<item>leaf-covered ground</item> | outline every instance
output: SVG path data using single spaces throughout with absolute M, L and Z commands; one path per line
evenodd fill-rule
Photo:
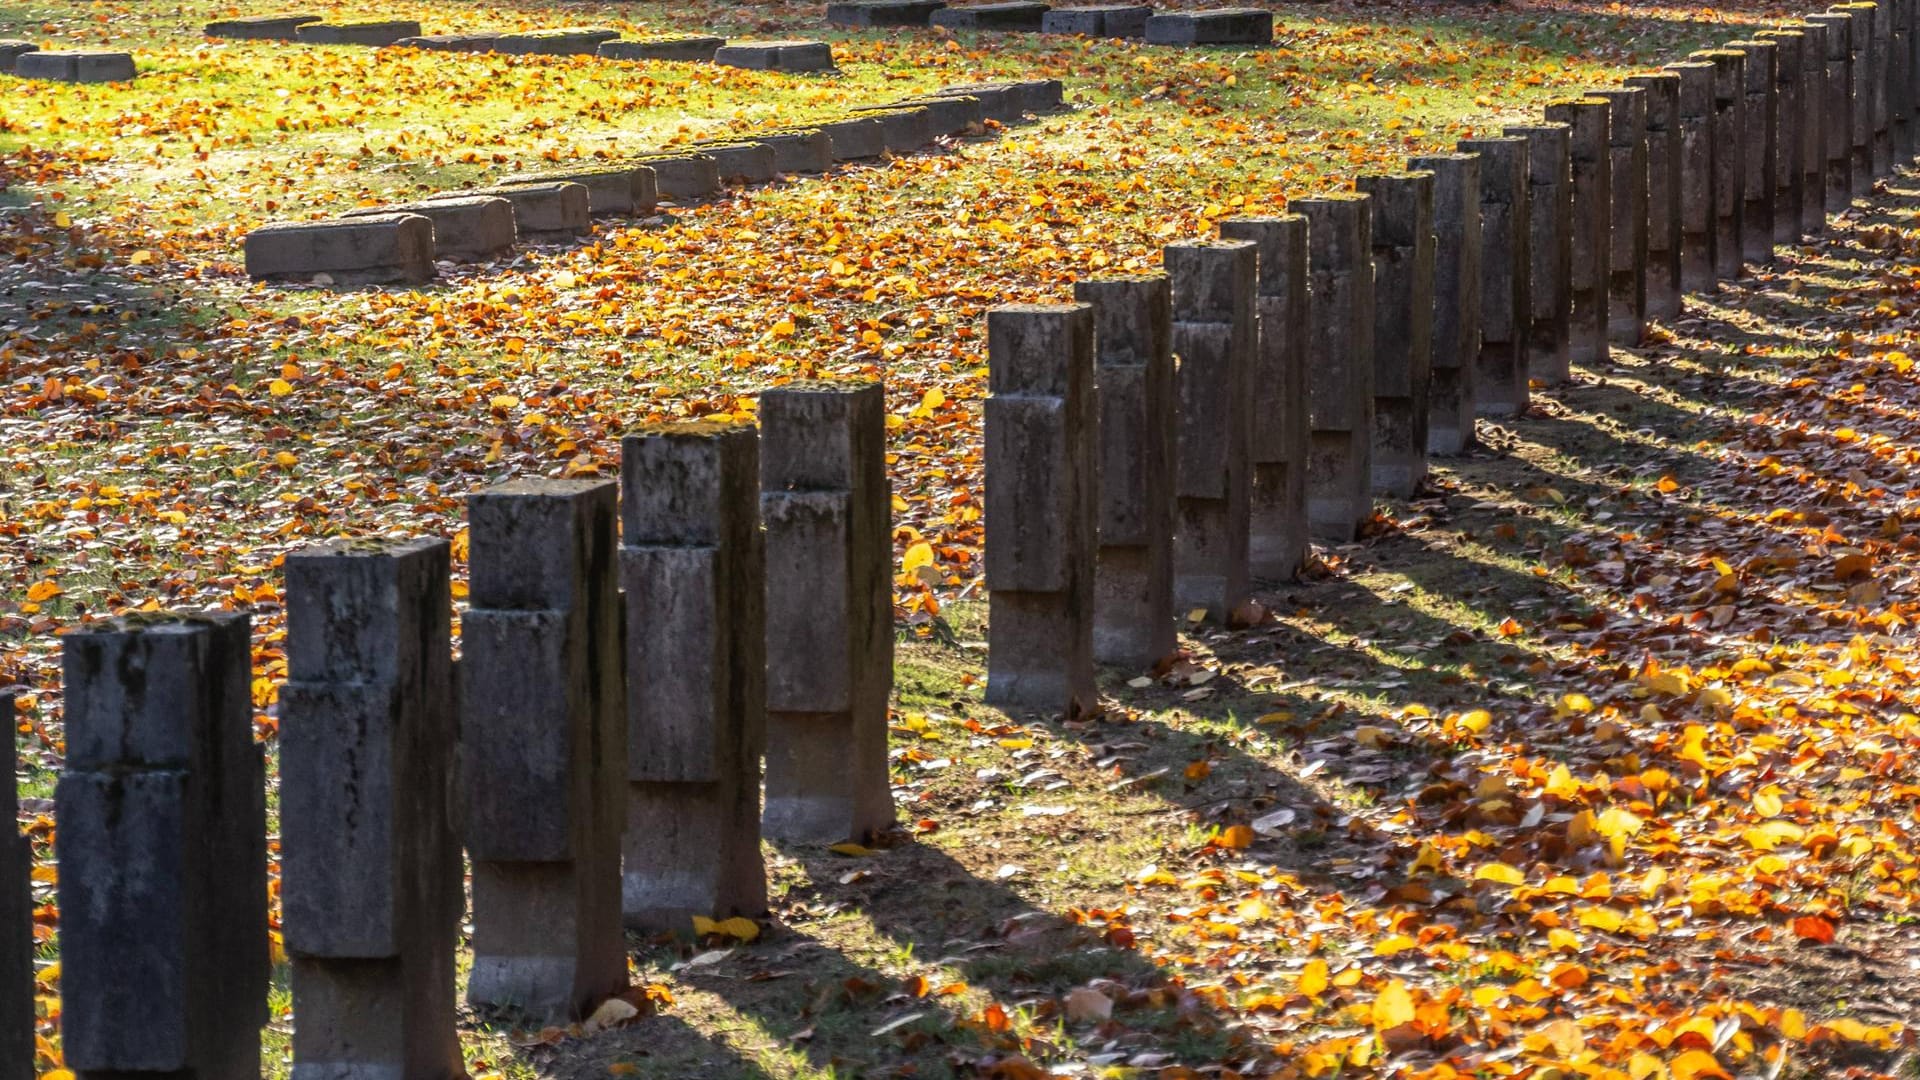
M 753 942 L 636 946 L 636 981 L 655 985 L 655 1014 L 614 1030 L 528 1032 L 482 1017 L 468 1031 L 474 1073 L 702 1077 L 1142 1075 L 1831 1075 L 1906 1071 L 1919 953 L 1912 929 L 1917 720 L 1908 689 L 1919 544 L 1910 526 L 1920 393 L 1911 370 L 1920 181 L 1900 181 L 1872 212 L 1758 280 L 1708 298 L 1655 349 L 1621 351 L 1512 425 L 1481 425 L 1486 451 L 1443 465 L 1422 500 L 1390 507 L 1365 543 L 1327 551 L 1311 580 L 1262 593 L 1273 620 L 1230 636 L 1198 631 L 1170 673 L 1112 672 L 1108 718 L 1077 727 L 982 706 L 977 440 L 986 306 L 1062 295 L 1076 276 L 1153 265 L 1160 245 L 1522 115 L 1544 99 L 1739 33 L 1702 12 L 1566 6 L 1281 8 L 1282 49 L 1248 54 L 1025 38 L 831 34 L 846 75 L 822 80 L 683 65 L 432 55 L 204 41 L 196 28 L 231 5 L 0 4 L 0 36 L 135 44 L 146 75 L 127 89 L 0 85 L 0 677 L 37 691 L 19 732 L 32 814 L 42 814 L 61 746 L 54 630 L 123 607 L 225 605 L 255 613 L 261 734 L 270 741 L 281 662 L 277 556 L 338 532 L 457 532 L 465 493 L 506 476 L 609 472 L 622 428 L 650 415 L 751 414 L 751 391 L 801 374 L 885 373 L 890 385 L 903 622 L 895 755 L 906 831 L 863 854 L 772 850 L 778 909 Z M 1080 110 L 931 153 L 602 225 L 591 245 L 528 251 L 415 293 L 338 295 L 251 287 L 237 274 L 237 238 L 250 227 L 522 168 L 826 115 L 845 105 L 998 74 L 1063 77 Z M 321 15 L 418 15 L 430 29 L 606 24 L 637 32 L 818 33 L 818 6 L 320 4 Z M 44 983 L 57 987 L 57 913 L 47 908 Z M 57 1065 L 56 998 L 48 996 L 44 1066 Z

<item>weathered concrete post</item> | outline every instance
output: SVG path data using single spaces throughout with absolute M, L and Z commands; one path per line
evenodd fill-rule
M 1604 364 L 1608 355 L 1612 199 L 1610 105 L 1604 99 L 1588 96 L 1547 105 L 1546 120 L 1568 125 L 1572 187 L 1569 278 L 1570 301 L 1569 346 L 1571 358 L 1588 365 Z
M 1875 115 L 1876 86 L 1879 82 L 1875 43 L 1873 35 L 1873 12 L 1867 4 L 1848 4 L 1835 5 L 1828 11 L 1849 18 L 1848 44 L 1850 59 L 1850 78 L 1852 98 L 1849 116 L 1849 132 L 1850 192 L 1856 196 L 1865 195 L 1871 191 L 1876 172 L 1874 165 Z
M 250 626 L 244 614 L 130 615 L 84 624 L 62 637 L 67 756 L 56 794 L 63 1048 L 66 1066 L 84 1080 L 124 1080 L 144 1073 L 207 1080 L 257 1080 L 261 1069 L 260 1030 L 267 1018 L 268 954 L 264 760 L 252 737 Z
M 1625 84 L 1645 94 L 1646 241 L 1643 282 L 1645 319 L 1670 319 L 1681 313 L 1682 239 L 1681 227 L 1682 137 L 1679 112 L 1680 76 L 1669 71 L 1629 77 Z
M 1714 271 L 1716 280 L 1734 280 L 1742 274 L 1744 265 L 1744 237 L 1745 183 L 1747 172 L 1745 109 L 1745 53 L 1731 49 L 1716 49 L 1694 52 L 1693 58 L 1713 65 L 1713 123 L 1712 202 L 1715 214 L 1713 229 Z
M 1525 368 L 1531 319 L 1531 234 L 1528 188 L 1528 143 L 1524 138 L 1498 137 L 1460 141 L 1457 148 L 1479 156 L 1479 209 L 1481 234 L 1480 339 L 1473 375 L 1475 412 L 1483 415 L 1498 416 L 1524 414 L 1530 405 L 1530 390 Z
M 1475 366 L 1481 343 L 1482 276 L 1481 159 L 1476 153 L 1451 153 L 1411 158 L 1409 168 L 1433 174 L 1433 211 L 1434 261 L 1430 375 L 1428 395 L 1427 453 L 1457 456 L 1472 444 L 1476 406 Z
M 1851 42 L 1854 52 L 1856 108 L 1856 125 L 1864 122 L 1864 159 L 1860 155 L 1863 131 L 1857 126 L 1854 132 L 1855 165 L 1864 164 L 1868 180 L 1863 189 L 1871 187 L 1871 179 L 1887 174 L 1891 167 L 1890 111 L 1888 76 L 1892 23 L 1889 3 L 1868 1 L 1835 5 L 1831 10 L 1851 15 L 1855 21 Z
M 1507 127 L 1507 134 L 1526 137 L 1528 144 L 1528 189 L 1531 263 L 1530 272 L 1531 324 L 1527 338 L 1528 354 L 1525 377 L 1550 384 L 1564 382 L 1570 374 L 1571 272 L 1572 267 L 1571 130 L 1564 122 Z
M 1176 407 L 1169 285 L 1164 274 L 1082 281 L 1075 284 L 1075 299 L 1093 308 L 1098 379 L 1098 546 L 1092 652 L 1097 662 L 1137 669 L 1150 668 L 1177 648 L 1172 569 Z
M 442 539 L 341 541 L 300 549 L 286 558 L 288 680 L 280 696 L 283 931 L 293 966 L 293 1080 L 375 1075 L 417 1080 L 449 1080 L 465 1072 L 456 1030 L 455 954 L 464 904 L 459 843 L 450 813 L 457 727 L 450 629 L 449 545 Z
M 1369 196 L 1374 274 L 1374 406 L 1372 484 L 1374 492 L 1396 498 L 1410 498 L 1427 472 L 1426 454 L 1433 308 L 1433 174 L 1417 172 L 1358 176 L 1355 188 Z
M 815 844 L 864 839 L 888 831 L 894 820 L 888 761 L 888 700 L 893 672 L 891 494 L 885 464 L 886 418 L 883 385 L 878 382 L 791 383 L 762 392 L 759 407 L 762 440 L 760 505 L 766 544 L 767 703 L 765 833 L 776 840 Z
M 1092 643 L 1098 515 L 1097 416 L 1094 398 L 1094 317 L 1090 305 L 1006 305 L 988 312 L 989 398 L 985 405 L 985 576 L 990 600 L 987 702 L 1000 706 L 1092 715 L 1098 710 Z
M 623 919 L 629 929 L 689 934 L 691 917 L 757 916 L 766 910 L 765 870 L 760 848 L 760 765 L 766 733 L 765 551 L 760 531 L 758 433 L 750 426 L 713 422 L 685 422 L 646 426 L 622 439 L 621 577 L 625 600 L 627 696 L 627 819 L 623 845 Z
M 1249 555 L 1253 576 L 1273 580 L 1293 578 L 1305 562 L 1308 545 L 1305 477 L 1307 450 L 1307 222 L 1303 216 L 1294 214 L 1277 217 L 1229 219 L 1219 224 L 1223 239 L 1251 241 L 1257 245 L 1259 339 L 1252 376 L 1249 450 L 1252 474 Z
M 17 832 L 18 806 L 15 773 L 17 766 L 13 739 L 16 720 L 16 690 L 0 689 L 0 723 L 5 735 L 0 761 L 6 767 L 0 778 L 0 1080 L 35 1080 L 35 991 L 33 909 L 31 888 L 32 852 L 28 839 Z
M 472 862 L 473 962 L 466 998 L 478 1006 L 513 1007 L 546 1021 L 580 1016 L 628 985 L 621 904 L 621 834 L 625 825 L 626 706 L 621 653 L 617 550 L 618 488 L 612 480 L 515 480 L 469 495 L 470 607 L 462 621 L 460 737 L 466 844 Z
M 1646 120 L 1648 93 L 1638 87 L 1598 90 L 1589 95 L 1608 101 L 1610 215 L 1608 267 L 1608 340 L 1628 346 L 1640 344 L 1647 324 L 1647 283 L 1649 200 L 1648 134 Z
M 1292 207 L 1308 220 L 1308 358 L 1309 441 L 1307 471 L 1308 516 L 1311 535 L 1334 541 L 1350 541 L 1372 513 L 1371 456 L 1374 397 L 1373 330 L 1373 267 L 1369 200 L 1364 195 L 1339 193 L 1292 201 Z
M 1681 235 L 1681 292 L 1712 292 L 1716 282 L 1715 225 L 1716 221 L 1713 68 L 1708 62 L 1686 62 L 1667 65 L 1664 70 L 1679 77 L 1678 114 L 1681 137 L 1680 157 L 1679 224 Z
M 1866 190 L 1864 186 L 1855 187 L 1853 139 L 1855 109 L 1853 48 L 1852 44 L 1853 20 L 1849 14 L 1828 12 L 1805 16 L 1805 22 L 1824 29 L 1826 40 L 1826 87 L 1822 123 L 1826 130 L 1825 156 L 1827 175 L 1827 211 L 1836 212 L 1850 207 L 1853 196 Z
M 1915 148 L 1912 122 L 1915 102 L 1912 83 L 1913 61 L 1911 35 L 1913 30 L 1914 0 L 1890 0 L 1885 6 L 1889 23 L 1885 39 L 1887 50 L 1885 83 L 1892 164 L 1898 166 L 1913 161 Z
M 1909 154 L 1901 161 L 1909 161 L 1920 155 L 1920 0 L 1902 0 L 1897 17 L 1905 29 L 1904 70 L 1895 85 L 1905 86 L 1903 97 L 1908 103 L 1910 138 Z
M 1225 625 L 1250 596 L 1249 527 L 1251 476 L 1249 453 L 1251 380 L 1258 343 L 1256 299 L 1258 247 L 1249 241 L 1171 244 L 1163 252 L 1172 295 L 1172 348 L 1180 360 L 1175 379 L 1179 408 L 1176 451 L 1174 581 L 1176 603 L 1183 612 L 1204 608 L 1209 619 Z
M 1796 243 L 1799 239 L 1804 218 L 1806 137 L 1805 130 L 1805 37 L 1797 27 L 1760 31 L 1755 37 L 1776 45 L 1774 194 L 1775 206 L 1773 240 L 1776 245 Z
M 1831 139 L 1827 117 L 1830 110 L 1830 85 L 1828 57 L 1829 26 L 1807 20 L 1791 25 L 1802 37 L 1802 79 L 1801 107 L 1802 169 L 1801 233 L 1808 237 L 1824 233 L 1830 195 L 1829 188 L 1828 146 Z
M 1744 53 L 1743 145 L 1744 149 L 1742 251 L 1745 261 L 1762 266 L 1772 264 L 1776 215 L 1777 125 L 1777 99 L 1778 45 L 1770 40 L 1731 42 L 1727 48 Z

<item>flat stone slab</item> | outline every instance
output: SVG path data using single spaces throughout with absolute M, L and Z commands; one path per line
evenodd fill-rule
M 644 41 L 614 40 L 600 43 L 597 54 L 603 58 L 617 60 L 644 60 L 686 62 L 712 61 L 717 50 L 728 43 L 725 38 L 712 36 L 690 36 L 686 37 Z
M 500 35 L 496 33 L 448 33 L 407 37 L 394 42 L 394 47 L 408 47 L 431 51 L 482 53 L 496 51 Z
M 951 95 L 903 99 L 886 106 L 864 107 L 854 111 L 859 112 L 875 109 L 921 107 L 928 111 L 931 136 L 968 134 L 982 129 L 985 113 L 980 99 L 971 95 Z
M 619 38 L 619 31 L 603 28 L 563 28 L 521 33 L 503 34 L 497 39 L 495 49 L 501 53 L 515 55 L 596 55 L 600 45 Z
M 945 7 L 931 14 L 930 25 L 959 30 L 982 30 L 1024 32 L 1037 32 L 1041 30 L 1046 13 L 1050 10 L 1050 5 L 1034 0 L 1006 0 L 1006 2 Z
M 710 197 L 718 192 L 721 182 L 717 161 L 710 155 L 697 152 L 666 152 L 645 155 L 622 164 L 647 167 L 652 170 L 658 196 L 679 199 L 694 199 Z
M 1242 8 L 1156 14 L 1148 19 L 1144 35 L 1148 43 L 1175 45 L 1271 45 L 1273 37 L 1273 12 L 1263 9 Z
M 322 16 L 314 15 L 265 15 L 219 20 L 205 23 L 203 33 L 210 37 L 250 40 L 274 40 L 293 41 L 298 27 L 306 24 L 323 22 Z
M 931 15 L 947 6 L 944 0 L 854 0 L 850 2 L 828 3 L 827 20 L 830 25 L 853 28 L 928 27 Z
M 886 151 L 885 126 L 876 118 L 862 116 L 821 124 L 818 129 L 827 134 L 831 142 L 833 160 L 837 162 L 881 157 Z
M 500 183 L 505 186 L 516 186 L 572 183 L 584 186 L 588 194 L 589 213 L 594 216 L 613 215 L 645 216 L 655 211 L 658 195 L 655 177 L 649 170 L 627 164 L 575 168 L 565 168 L 507 176 Z
M 415 20 L 390 20 L 343 23 L 308 23 L 297 27 L 295 40 L 304 44 L 334 44 L 379 47 L 391 45 L 403 39 L 421 35 L 421 25 Z
M 450 193 L 435 197 L 431 201 L 456 200 L 479 196 L 493 196 L 505 199 L 513 206 L 518 239 L 524 242 L 543 243 L 567 242 L 591 232 L 589 195 L 585 185 L 569 182 L 515 184 Z
M 415 214 L 428 218 L 433 224 L 434 258 L 458 261 L 482 261 L 505 253 L 513 248 L 517 235 L 515 211 L 509 200 L 496 196 L 471 195 L 360 209 L 347 213 L 346 217 L 363 217 L 398 213 Z
M 986 116 L 1003 121 L 1016 121 L 1026 113 L 1040 114 L 1060 109 L 1064 103 L 1064 87 L 1060 81 L 1048 79 L 1011 82 L 996 82 L 944 87 L 934 92 L 934 96 L 969 96 L 979 98 Z
M 131 81 L 138 74 L 131 53 L 106 51 L 82 51 L 60 52 L 34 50 L 19 54 L 13 62 L 12 72 L 21 78 L 78 83 L 98 83 Z
M 19 57 L 28 53 L 40 51 L 37 45 L 27 41 L 11 39 L 0 40 L 0 73 L 12 73 Z
M 774 148 L 766 142 L 753 140 L 698 142 L 689 145 L 689 149 L 714 159 L 719 177 L 723 183 L 738 184 L 753 184 L 771 182 L 779 172 Z
M 931 110 L 924 106 L 902 105 L 863 106 L 852 111 L 858 116 L 875 118 L 881 122 L 886 151 L 895 154 L 913 153 L 928 145 L 940 132 L 935 132 Z
M 1152 6 L 1115 4 L 1051 8 L 1042 19 L 1041 32 L 1051 34 L 1065 34 L 1115 38 L 1145 38 L 1148 19 L 1154 14 Z
M 793 40 L 732 42 L 716 50 L 713 59 L 716 64 L 748 69 L 799 72 L 829 71 L 835 69 L 830 47 L 826 42 Z
M 829 133 L 817 128 L 799 128 L 756 134 L 753 139 L 772 148 L 776 169 L 783 173 L 817 173 L 829 171 L 835 162 L 832 139 Z
M 272 223 L 251 231 L 244 239 L 246 274 L 255 280 L 309 282 L 324 274 L 334 285 L 354 285 L 427 282 L 435 278 L 433 221 L 417 213 L 379 213 L 324 221 Z

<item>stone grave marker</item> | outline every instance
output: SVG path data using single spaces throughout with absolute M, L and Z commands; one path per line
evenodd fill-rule
M 322 276 L 336 286 L 425 283 L 435 278 L 433 224 L 426 216 L 406 213 L 376 213 L 323 221 L 270 223 L 248 232 L 243 241 L 246 273 L 256 281 L 309 283 Z
M 1363 175 L 1356 179 L 1356 188 L 1369 196 L 1371 244 L 1374 262 L 1374 411 L 1371 483 L 1374 492 L 1401 499 L 1410 498 L 1426 476 L 1434 278 L 1433 174 L 1417 172 Z
M 1292 201 L 1291 207 L 1308 220 L 1308 358 L 1309 441 L 1306 482 L 1311 535 L 1336 542 L 1351 541 L 1372 514 L 1372 436 L 1374 400 L 1373 271 L 1369 200 L 1365 194 L 1336 193 Z
M 1308 378 L 1307 219 L 1300 215 L 1228 219 L 1220 223 L 1221 238 L 1256 243 L 1258 272 L 1256 300 L 1258 334 L 1249 391 L 1249 563 L 1252 576 L 1275 581 L 1294 578 L 1306 561 L 1309 531 L 1306 504 Z
M 1473 442 L 1476 407 L 1475 365 L 1481 344 L 1482 262 L 1481 158 L 1475 153 L 1434 154 L 1409 160 L 1409 168 L 1433 174 L 1433 214 L 1434 260 L 1426 452 L 1448 456 L 1462 454 Z
M 1530 389 L 1526 369 L 1531 318 L 1531 231 L 1528 183 L 1528 141 L 1520 137 L 1495 137 L 1460 141 L 1457 149 L 1479 156 L 1479 206 L 1481 225 L 1480 345 L 1474 362 L 1475 410 L 1480 415 L 1505 416 L 1524 414 L 1530 406 Z

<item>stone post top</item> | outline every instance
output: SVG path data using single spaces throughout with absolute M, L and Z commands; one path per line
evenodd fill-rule
M 1587 97 L 1598 98 L 1611 102 L 1620 99 L 1632 100 L 1644 98 L 1646 94 L 1645 89 L 1635 86 L 1624 86 L 1613 88 L 1604 88 L 1588 92 Z
M 420 215 L 403 212 L 379 212 L 335 219 L 307 221 L 273 221 L 256 227 L 252 232 L 269 234 L 286 231 L 336 230 L 348 230 L 363 229 L 379 225 L 396 223 Z M 459 196 L 471 196 L 474 192 L 460 192 Z
M 1744 62 L 1746 54 L 1740 49 L 1722 46 L 1717 48 L 1697 50 L 1689 54 L 1689 58 L 1708 63 L 1716 67 L 1726 66 L 1739 62 Z
M 288 553 L 286 560 L 308 560 L 376 557 L 401 558 L 418 552 L 450 546 L 446 539 L 438 537 L 393 538 L 389 537 L 356 537 L 331 540 L 308 545 Z
M 1677 85 L 1682 78 L 1677 71 L 1663 69 L 1658 71 L 1637 73 L 1628 77 L 1623 81 L 1632 86 L 1640 86 L 1651 87 L 1663 84 L 1672 84 Z
M 1526 141 L 1523 136 L 1508 134 L 1501 134 L 1458 140 L 1456 144 L 1462 151 L 1476 154 L 1491 150 L 1509 149 L 1516 150 L 1524 147 Z
M 1355 186 L 1388 183 L 1410 183 L 1416 186 L 1423 182 L 1430 183 L 1433 178 L 1433 173 L 1427 170 L 1409 168 L 1402 170 L 1363 174 L 1355 178 Z
M 182 635 L 222 628 L 247 618 L 246 613 L 221 611 L 189 612 L 165 610 L 148 612 L 136 611 L 97 620 L 64 630 L 59 636 L 63 638 L 83 638 L 141 634 Z
M 1478 160 L 1480 153 L 1464 150 L 1454 151 L 1440 151 L 1409 158 L 1408 164 L 1411 170 L 1434 172 L 1438 166 L 1448 164 L 1458 164 Z M 1463 140 L 1459 145 L 1464 147 L 1468 142 Z
M 756 431 L 753 424 L 726 420 L 694 419 L 647 422 L 636 425 L 623 434 L 622 445 L 645 440 L 667 440 L 688 441 L 725 439 L 743 434 L 751 435 Z
M 871 393 L 883 393 L 883 380 L 875 378 L 849 378 L 845 379 L 813 379 L 797 380 L 768 387 L 761 394 L 762 398 L 773 396 L 821 395 L 850 396 Z
M 1776 27 L 1757 31 L 1754 37 L 1764 40 L 1777 40 L 1784 39 L 1789 40 L 1797 38 L 1803 39 L 1807 36 L 1807 32 L 1813 28 L 1811 24 L 1801 23 L 1787 23 Z
M 1777 43 L 1772 41 L 1753 39 L 1744 39 L 1727 42 L 1722 48 L 1729 50 L 1747 51 L 1757 49 L 1765 50 L 1777 48 Z M 1766 33 L 1769 31 L 1762 31 L 1759 33 Z
M 1240 216 L 1223 220 L 1219 223 L 1223 226 L 1229 223 L 1242 224 L 1248 226 L 1272 226 L 1306 222 L 1304 216 L 1297 213 L 1284 213 L 1286 214 L 1268 215 Z
M 1582 91 L 1579 95 L 1555 99 L 1547 102 L 1544 109 L 1564 108 L 1592 107 L 1604 105 L 1604 101 L 1596 96 L 1593 91 Z
M 1689 60 L 1670 63 L 1664 66 L 1663 71 L 1673 74 L 1677 78 L 1681 78 L 1690 73 L 1711 72 L 1713 68 L 1712 64 L 1700 59 L 1689 59 Z M 1699 53 L 1691 54 L 1698 58 Z
M 1874 12 L 1880 5 L 1870 0 L 1859 0 L 1855 2 L 1831 5 L 1828 11 L 1837 12 Z
M 548 498 L 570 496 L 617 484 L 613 479 L 591 478 L 516 478 L 479 489 L 470 494 L 469 499 Z
M 1371 199 L 1366 193 L 1355 191 L 1335 191 L 1291 200 L 1291 205 L 1303 211 L 1314 210 L 1324 210 L 1338 206 L 1364 205 Z
M 997 316 L 1006 317 L 1031 317 L 1048 316 L 1067 317 L 1081 310 L 1090 310 L 1090 305 L 1082 303 L 1016 303 L 996 306 L 988 311 L 989 320 Z
M 1226 251 L 1253 248 L 1257 246 L 1253 241 L 1222 238 L 1215 239 L 1198 239 L 1169 244 L 1165 246 L 1165 251 L 1219 250 Z
M 1094 327 L 1094 307 L 1087 303 L 1015 304 L 991 308 L 988 313 L 989 393 L 995 395 L 1032 395 L 1072 397 L 1083 381 L 1078 358 L 1083 355 L 1091 362 Z
M 1115 275 L 1104 275 L 1080 280 L 1075 283 L 1076 294 L 1081 289 L 1119 288 L 1154 282 L 1167 282 L 1167 275 L 1163 273 L 1149 273 L 1151 274 Z
M 1570 140 L 1572 127 L 1569 123 L 1553 121 L 1542 121 L 1532 123 L 1509 125 L 1504 129 L 1508 135 L 1524 137 L 1530 139 L 1537 137 L 1558 141 Z

